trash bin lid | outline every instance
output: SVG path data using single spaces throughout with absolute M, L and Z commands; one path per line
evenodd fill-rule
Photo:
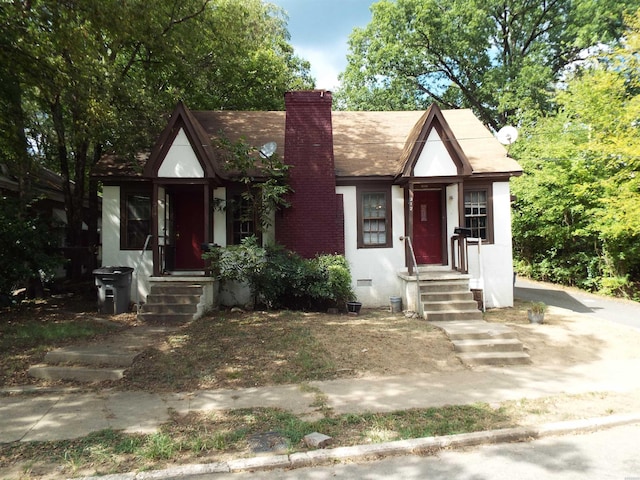
M 94 269 L 92 273 L 95 275 L 125 275 L 134 271 L 133 267 L 119 266 L 106 266 L 96 269 Z

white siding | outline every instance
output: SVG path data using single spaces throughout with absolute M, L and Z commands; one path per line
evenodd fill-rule
M 507 307 L 513 306 L 513 270 L 511 224 L 510 193 L 508 182 L 494 182 L 493 187 L 493 209 L 494 243 L 482 246 L 481 252 L 482 264 L 482 275 L 484 286 L 486 307 L 490 308 Z M 475 278 L 479 278 L 480 273 L 477 250 L 470 246 L 469 257 L 470 274 Z
M 404 201 L 403 190 L 396 186 L 392 187 L 392 238 L 393 246 L 389 248 L 375 248 L 357 249 L 357 206 L 356 187 L 348 187 L 337 187 L 337 193 L 343 195 L 345 215 L 345 256 L 350 265 L 354 289 L 358 299 L 366 307 L 389 306 L 389 296 L 402 296 L 402 285 L 396 273 L 404 268 L 404 243 L 398 239 L 404 235 Z
M 102 205 L 102 266 L 126 266 L 134 268 L 131 291 L 131 301 L 135 303 L 139 299 L 144 300 L 148 294 L 149 284 L 148 279 L 152 274 L 152 253 L 149 249 L 141 256 L 141 251 L 125 250 L 120 250 L 120 186 L 104 186 L 103 190 Z
M 213 219 L 213 243 L 223 246 L 227 246 L 226 225 L 226 210 L 222 208 L 218 208 L 214 210 Z M 226 199 L 226 187 L 221 187 L 213 190 L 214 205 L 217 204 L 225 205 Z
M 158 171 L 158 177 L 169 178 L 204 178 L 204 172 L 183 129 L 180 130 L 162 163 Z
M 419 177 L 457 176 L 457 168 L 435 128 L 430 132 L 425 145 L 418 159 L 414 168 L 414 176 Z

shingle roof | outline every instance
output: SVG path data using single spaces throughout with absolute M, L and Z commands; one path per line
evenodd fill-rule
M 401 170 L 412 147 L 411 143 L 422 126 L 418 123 L 424 117 L 425 111 L 409 111 L 359 112 L 333 111 L 332 115 L 335 168 L 337 177 L 376 176 L 396 176 Z M 213 139 L 223 133 L 231 142 L 242 138 L 248 143 L 257 147 L 271 141 L 278 144 L 277 153 L 286 160 L 284 153 L 285 112 L 279 111 L 260 112 L 252 111 L 191 111 L 192 116 L 206 135 Z M 507 156 L 507 151 L 469 109 L 441 110 L 444 118 L 472 168 L 473 173 L 520 173 L 521 168 L 515 160 Z M 118 157 L 106 155 L 94 171 L 97 176 L 134 174 L 138 170 L 118 165 Z M 144 157 L 138 156 L 140 162 Z

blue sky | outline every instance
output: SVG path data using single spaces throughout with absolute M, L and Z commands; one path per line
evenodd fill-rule
M 270 2 L 283 8 L 289 15 L 288 28 L 291 35 L 291 42 L 297 54 L 311 63 L 311 74 L 316 80 L 316 87 L 322 89 L 335 90 L 338 84 L 337 76 L 344 70 L 346 65 L 347 43 L 348 38 L 354 27 L 365 27 L 371 19 L 370 5 L 376 0 L 270 0 Z

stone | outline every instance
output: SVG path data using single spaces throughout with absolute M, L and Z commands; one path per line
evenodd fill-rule
M 304 441 L 307 446 L 313 448 L 325 448 L 332 442 L 332 438 L 326 435 L 316 432 L 312 432 L 314 433 L 309 434 L 304 437 Z

